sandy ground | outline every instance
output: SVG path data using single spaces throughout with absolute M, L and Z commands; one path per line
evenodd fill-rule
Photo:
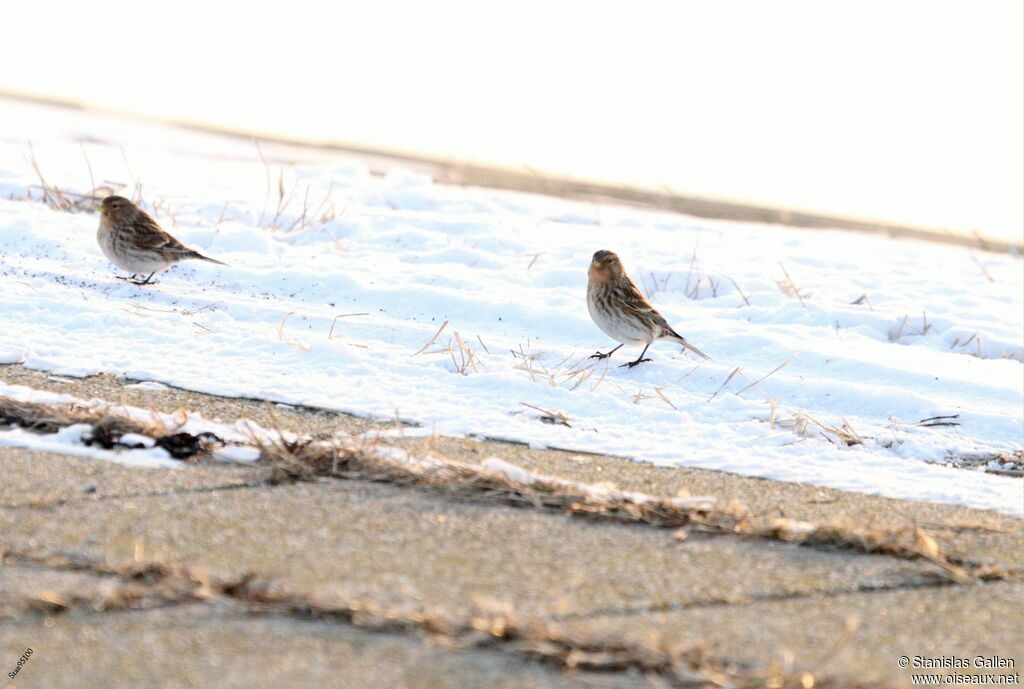
M 355 480 L 269 485 L 266 469 L 206 462 L 173 469 L 142 469 L 27 450 L 2 448 L 5 481 L 0 486 L 0 531 L 8 554 L 0 574 L 0 642 L 11 669 L 28 646 L 34 651 L 17 678 L 16 687 L 105 686 L 194 686 L 216 680 L 218 686 L 385 686 L 434 687 L 693 686 L 676 677 L 611 666 L 603 672 L 579 672 L 539 661 L 508 641 L 483 647 L 414 627 L 371 632 L 355 618 L 311 619 L 294 611 L 258 614 L 237 599 L 164 597 L 159 605 L 143 604 L 153 582 L 97 570 L 169 561 L 223 580 L 252 573 L 298 595 L 406 611 L 396 616 L 470 621 L 497 611 L 579 642 L 634 648 L 701 648 L 714 663 L 753 676 L 774 667 L 798 679 L 809 673 L 819 686 L 908 686 L 912 672 L 898 667 L 899 656 L 1000 656 L 1024 662 L 1017 652 L 1024 587 L 1020 580 L 950 585 L 928 561 L 695 532 L 681 541 L 672 530 L 578 519 L 562 513 L 483 502 L 410 486 Z M 430 444 L 435 451 L 468 463 L 494 456 L 532 471 L 662 495 L 697 494 L 743 503 L 754 512 L 818 521 L 929 529 L 944 550 L 963 559 L 1014 567 L 1024 563 L 1022 522 L 1006 516 L 945 505 L 909 502 L 700 470 L 659 468 L 610 457 L 545 450 L 483 439 L 409 437 L 399 445 Z M 396 424 L 314 410 L 273 408 L 260 401 L 221 398 L 177 390 L 141 390 L 109 376 L 67 380 L 9 365 L 0 369 L 3 382 L 168 411 L 183 408 L 225 421 L 246 418 L 305 434 L 390 431 Z M 129 606 L 109 603 L 124 598 L 124 586 L 133 586 Z M 92 564 L 86 567 L 53 560 L 54 555 Z

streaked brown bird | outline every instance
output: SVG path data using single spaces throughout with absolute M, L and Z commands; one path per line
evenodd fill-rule
M 669 325 L 667 321 L 645 298 L 626 273 L 618 256 L 609 250 L 598 250 L 593 256 L 588 272 L 587 304 L 592 319 L 603 332 L 621 344 L 606 353 L 597 352 L 589 358 L 606 359 L 625 344 L 636 345 L 644 344 L 644 349 L 637 359 L 622 365 L 630 368 L 652 359 L 643 358 L 650 345 L 660 339 L 672 340 L 705 359 L 711 358 L 692 345 Z
M 97 236 L 98 243 L 105 256 L 116 266 L 131 273 L 130 278 L 118 277 L 140 285 L 149 284 L 154 274 L 168 268 L 179 261 L 189 259 L 198 259 L 221 265 L 228 265 L 220 261 L 203 255 L 185 245 L 162 229 L 153 218 L 126 198 L 114 195 L 104 198 L 100 206 L 100 220 Z M 138 278 L 146 274 L 145 280 Z

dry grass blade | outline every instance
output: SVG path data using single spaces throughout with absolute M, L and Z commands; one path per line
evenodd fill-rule
M 141 183 L 136 176 L 130 164 L 123 146 L 118 146 L 123 161 L 131 179 L 133 191 L 131 200 L 137 205 L 141 205 L 143 202 L 142 187 Z
M 961 343 L 958 335 L 950 346 L 950 350 L 958 346 L 965 348 L 973 341 L 978 338 L 978 331 L 976 330 L 968 339 Z
M 262 227 L 270 197 L 271 189 L 271 175 L 269 166 L 263 154 L 258 140 L 254 138 L 252 140 L 257 152 L 259 158 L 264 168 L 266 180 L 266 188 L 264 202 L 258 222 L 257 226 Z
M 793 357 L 772 369 L 771 371 L 755 381 L 751 383 L 736 393 L 734 393 L 738 396 L 749 389 L 758 385 L 766 379 L 787 365 L 792 361 Z
M 34 152 L 34 148 L 31 142 L 29 142 L 30 158 L 30 163 L 34 170 L 39 180 L 43 195 L 43 202 L 55 209 L 62 210 L 68 207 L 69 203 L 58 188 L 50 186 L 46 181 L 41 171 Z
M 525 402 L 521 402 L 522 405 L 541 413 L 540 419 L 543 423 L 547 423 L 553 425 L 560 425 L 571 428 L 570 418 L 562 412 L 549 410 Z
M 662 389 L 656 386 L 654 389 L 657 395 L 673 409 L 677 411 L 677 408 L 672 402 L 665 394 Z
M 796 285 L 781 262 L 778 263 L 786 278 L 785 282 L 778 282 L 781 291 L 786 295 L 792 297 L 796 297 L 804 308 L 806 308 L 806 304 L 800 290 Z
M 459 350 L 460 361 L 456 365 L 457 371 L 462 375 L 467 375 L 470 368 L 475 372 L 479 372 L 476 354 L 469 346 L 464 343 L 458 331 L 453 331 L 453 335 Z
M 578 370 L 571 374 L 570 381 L 572 377 L 578 376 L 576 382 L 570 387 L 570 391 L 574 391 L 590 378 L 593 374 L 594 368 L 590 368 Z
M 0 425 L 13 425 L 41 433 L 55 433 L 65 427 L 77 424 L 102 424 L 108 428 L 112 434 L 120 435 L 126 433 L 151 434 L 165 430 L 145 425 L 140 422 L 117 416 L 108 416 L 106 409 L 101 406 L 95 407 L 78 404 L 46 404 L 21 401 L 8 397 L 0 397 Z
M 0 395 L 0 426 L 16 426 L 36 433 L 51 434 L 73 425 L 86 425 L 90 427 L 81 435 L 81 443 L 87 446 L 95 445 L 107 449 L 136 449 L 144 446 L 134 441 L 125 441 L 124 436 L 131 434 L 152 438 L 156 447 L 161 447 L 177 459 L 187 459 L 199 454 L 206 454 L 216 446 L 223 445 L 223 441 L 211 433 L 192 434 L 180 432 L 189 417 L 183 412 L 167 417 L 159 417 L 153 412 L 146 421 L 134 418 L 127 414 L 114 412 L 105 405 L 72 403 L 68 404 L 49 404 L 21 401 Z
M 73 202 L 58 188 L 47 183 L 40 168 L 34 152 L 34 148 L 30 140 L 29 145 L 30 154 L 29 161 L 39 180 L 39 184 L 42 194 L 42 201 L 47 205 L 56 210 L 67 210 L 73 207 Z
M 842 426 L 838 428 L 833 428 L 832 431 L 839 437 L 840 437 L 847 446 L 859 445 L 863 445 L 863 440 L 858 433 L 854 430 L 845 417 L 842 417 Z
M 930 330 L 932 329 L 933 325 L 927 321 L 927 313 L 922 313 L 922 324 L 920 328 L 916 328 L 908 324 L 909 316 L 904 316 L 896 330 L 889 333 L 889 339 L 894 342 L 899 340 L 903 335 L 905 329 L 909 327 L 912 335 L 921 336 L 927 335 Z
M 820 437 L 837 446 L 851 446 L 863 444 L 864 440 L 852 427 L 846 419 L 842 417 L 842 426 L 837 426 L 825 424 L 803 411 L 796 412 L 793 417 L 787 419 L 775 420 L 775 404 L 773 400 L 770 423 L 788 429 L 792 429 L 795 434 L 802 437 L 815 438 Z M 819 429 L 817 435 L 810 432 L 811 423 Z
M 367 312 L 361 312 L 359 313 L 354 313 L 342 314 L 336 315 L 332 321 L 328 337 L 329 340 L 333 338 L 333 334 L 337 321 L 342 318 L 358 316 L 362 316 L 371 315 Z
M 449 322 L 447 319 L 442 324 L 438 329 L 431 339 L 416 352 L 411 355 L 410 354 L 410 358 L 414 357 L 422 353 L 430 347 L 437 339 L 443 331 L 447 326 Z
M 852 302 L 851 301 L 851 305 L 861 305 L 866 303 L 869 307 L 869 310 L 873 311 L 873 307 L 870 302 L 866 293 L 863 293 L 862 295 Z
M 983 263 L 979 260 L 973 248 L 969 249 L 971 258 L 981 271 L 985 278 L 991 283 L 995 283 L 996 281 L 994 277 L 990 273 Z
M 920 420 L 912 425 L 924 427 L 949 426 L 960 426 L 959 422 L 954 420 L 959 418 L 960 414 L 958 412 L 957 414 L 936 416 Z
M 741 367 L 735 367 L 728 376 L 718 389 L 708 398 L 708 402 L 712 401 L 728 384 L 736 374 L 740 372 Z
M 907 324 L 908 316 L 904 316 L 902 320 L 899 325 L 898 329 L 894 331 L 890 331 L 889 336 L 890 341 L 894 342 L 899 340 L 902 335 L 903 331 Z
M 29 142 L 29 155 L 26 159 L 36 174 L 39 181 L 39 185 L 28 185 L 27 200 L 33 200 L 32 189 L 39 189 L 41 193 L 39 200 L 54 210 L 73 212 L 95 212 L 102 198 L 116 191 L 110 186 L 96 186 L 94 179 L 92 167 L 83 145 L 82 150 L 89 174 L 91 187 L 89 193 L 81 193 L 62 189 L 47 182 L 36 158 L 33 145 Z M 114 184 L 118 188 L 124 185 Z
M 302 351 L 307 352 L 311 351 L 311 347 L 307 344 L 296 338 L 287 338 L 285 335 L 285 325 L 288 320 L 295 312 L 288 312 L 283 318 L 277 329 L 279 340 Z
M 697 259 L 697 252 L 699 245 L 699 236 L 696 242 L 695 241 L 685 287 L 684 288 L 684 294 L 691 298 L 690 295 L 691 291 L 690 286 Z M 699 277 L 698 282 L 699 284 Z
M 94 190 L 97 188 L 95 182 L 92 166 L 86 151 L 85 148 L 84 142 L 80 142 L 80 146 L 84 159 L 86 163 L 90 179 L 90 188 Z
M 721 276 L 729 280 L 737 290 L 744 302 L 746 306 L 750 306 L 751 304 L 749 300 L 740 287 L 736 280 L 735 280 L 730 276 L 722 274 L 718 274 Z

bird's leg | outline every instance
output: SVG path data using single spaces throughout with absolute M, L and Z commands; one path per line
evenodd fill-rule
M 156 271 L 151 272 L 144 280 L 140 281 L 136 281 L 134 284 L 142 286 L 143 285 L 151 284 L 150 283 Z
M 619 366 L 628 366 L 630 369 L 644 362 L 649 362 L 652 360 L 648 358 L 644 358 L 644 355 L 649 347 L 651 343 L 648 343 L 637 359 Z
M 603 353 L 599 351 L 587 358 L 605 359 L 612 356 L 617 350 L 623 346 L 621 343 L 620 345 L 614 348 L 607 353 Z

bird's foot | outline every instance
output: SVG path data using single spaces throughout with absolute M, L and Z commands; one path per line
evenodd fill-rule
M 604 353 L 598 351 L 588 357 L 590 359 L 597 359 L 601 360 L 602 359 L 609 358 L 612 354 L 612 352 Z
M 158 283 L 152 279 L 155 274 L 155 272 L 144 278 L 140 278 L 138 274 L 132 274 L 126 277 L 122 276 L 115 276 L 117 280 L 122 280 L 138 286 L 154 284 Z
M 134 275 L 127 277 L 117 276 L 116 279 L 124 281 L 137 286 L 153 285 L 158 284 L 158 281 L 153 280 L 151 278 L 142 279 Z
M 644 362 L 649 362 L 653 360 L 649 358 L 641 358 L 636 360 L 620 365 L 620 367 L 627 367 L 631 369 L 636 366 Z

